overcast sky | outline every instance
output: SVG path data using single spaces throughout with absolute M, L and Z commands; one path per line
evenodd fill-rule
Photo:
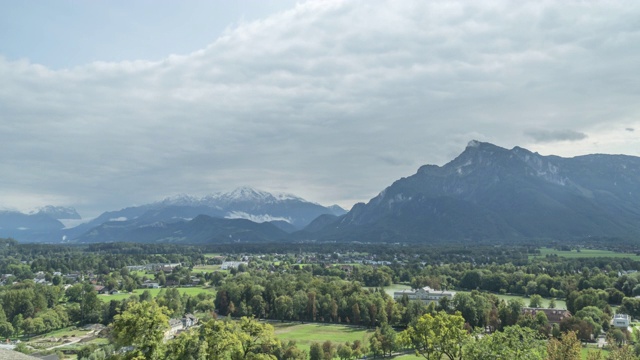
M 74 206 L 84 217 L 181 193 L 200 195 L 246 185 L 269 191 L 286 191 L 325 205 L 337 203 L 349 209 L 357 201 L 367 201 L 397 179 L 411 175 L 423 164 L 444 164 L 458 155 L 472 138 L 508 148 L 520 146 L 545 154 L 572 156 L 590 153 L 640 154 L 640 2 L 634 1 L 330 1 L 64 1 L 18 1 L 0 0 L 0 207 L 24 210 L 48 204 Z

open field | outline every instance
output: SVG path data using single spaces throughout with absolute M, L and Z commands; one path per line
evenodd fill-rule
M 605 250 L 583 249 L 579 252 L 575 250 L 567 251 L 562 251 L 550 248 L 540 248 L 541 255 L 530 255 L 529 258 L 544 257 L 547 255 L 555 255 L 559 257 L 572 258 L 590 258 L 599 257 L 622 258 L 628 258 L 636 261 L 640 261 L 640 256 L 632 253 L 626 253 L 616 252 Z
M 161 290 L 166 290 L 166 288 L 162 288 L 158 289 L 138 289 L 134 290 L 132 294 L 126 293 L 111 295 L 97 295 L 102 301 L 107 302 L 111 300 L 122 300 L 127 298 L 134 294 L 141 295 L 145 290 L 149 291 L 152 297 L 156 297 Z M 194 296 L 200 293 L 204 292 L 209 293 L 213 295 L 217 292 L 212 288 L 194 287 L 178 287 L 180 294 L 188 294 Z
M 368 345 L 368 339 L 374 331 L 360 327 L 343 325 L 310 323 L 307 324 L 295 323 L 270 323 L 274 326 L 276 336 L 282 341 L 295 340 L 299 348 L 309 352 L 310 346 L 313 342 L 324 342 L 329 340 L 336 344 L 344 343 L 348 341 L 352 342 L 358 340 Z
M 195 273 L 204 272 L 209 273 L 217 271 L 226 272 L 228 272 L 228 270 L 222 270 L 220 269 L 221 265 L 196 265 L 198 266 L 194 266 L 192 272 Z
M 529 303 L 529 298 L 524 296 L 517 295 L 501 294 L 494 294 L 499 298 L 507 301 L 515 299 L 519 299 L 523 302 L 526 307 Z M 408 285 L 402 284 L 393 284 L 390 286 L 384 287 L 385 292 L 392 297 L 394 292 L 412 288 Z M 566 302 L 563 300 L 556 299 L 556 309 L 566 309 Z M 548 307 L 550 299 L 545 298 L 543 301 L 543 307 Z M 470 291 L 458 290 L 452 290 L 460 293 L 470 293 Z
M 506 302 L 510 300 L 514 300 L 514 299 L 522 301 L 525 307 L 529 305 L 529 298 L 524 296 L 517 295 L 501 294 L 493 294 Z M 566 302 L 563 300 L 556 299 L 556 309 L 562 309 L 566 310 Z M 544 298 L 542 302 L 543 307 L 548 307 L 550 299 Z M 456 292 L 463 293 L 470 293 L 470 291 L 455 290 Z
M 383 288 L 385 292 L 386 293 L 393 298 L 394 292 L 408 289 L 412 289 L 410 285 L 402 284 L 393 284 L 389 286 L 386 286 Z

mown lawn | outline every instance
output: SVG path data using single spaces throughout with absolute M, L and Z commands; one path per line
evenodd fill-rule
M 134 290 L 132 294 L 130 293 L 124 293 L 112 295 L 97 295 L 102 301 L 107 302 L 111 300 L 122 300 L 127 298 L 134 294 L 141 295 L 145 290 L 149 291 L 152 297 L 156 297 L 162 290 L 166 290 L 164 287 L 159 289 L 138 289 Z M 198 294 L 203 292 L 210 293 L 215 295 L 216 291 L 212 288 L 194 287 L 178 287 L 180 294 L 188 294 L 192 296 L 196 296 Z
M 500 294 L 493 294 L 506 302 L 510 300 L 516 299 L 522 301 L 525 307 L 528 307 L 530 299 L 527 297 L 518 295 Z M 561 309 L 566 310 L 566 302 L 563 300 L 555 299 L 556 304 L 555 309 Z M 547 308 L 551 299 L 544 298 L 542 301 L 542 306 Z M 470 291 L 454 290 L 455 292 L 462 293 L 470 293 Z
M 501 294 L 495 294 L 499 298 L 508 301 L 514 299 L 518 299 L 522 301 L 526 307 L 529 305 L 529 298 L 524 296 L 517 295 Z M 402 284 L 394 284 L 390 286 L 384 287 L 385 292 L 392 297 L 394 292 L 412 288 L 408 285 Z M 563 300 L 556 299 L 556 309 L 566 309 L 566 302 Z M 543 307 L 548 307 L 550 299 L 543 299 L 542 303 Z M 469 291 L 457 290 L 452 290 L 460 293 L 470 293 Z
M 562 251 L 550 248 L 540 248 L 541 255 L 530 255 L 529 258 L 536 258 L 544 257 L 547 255 L 557 255 L 558 257 L 571 258 L 590 258 L 599 257 L 622 258 L 628 258 L 636 261 L 640 261 L 640 256 L 630 253 L 626 253 L 616 252 L 605 250 L 583 249 L 579 252 L 576 250 L 566 251 Z
M 209 273 L 217 271 L 226 272 L 228 272 L 228 270 L 222 270 L 220 269 L 221 265 L 196 265 L 198 266 L 194 266 L 192 272 L 195 273 L 204 272 Z
M 394 292 L 408 289 L 412 289 L 410 285 L 402 284 L 392 284 L 392 285 L 384 287 L 384 291 L 390 296 L 392 297 L 394 296 Z
M 359 340 L 368 346 L 368 339 L 375 330 L 370 330 L 360 327 L 332 324 L 324 324 L 310 323 L 306 324 L 296 323 L 270 323 L 274 326 L 276 335 L 281 341 L 295 340 L 299 348 L 308 352 L 312 343 L 317 342 L 322 343 L 329 340 L 336 344 L 343 344 L 348 341 L 353 342 Z

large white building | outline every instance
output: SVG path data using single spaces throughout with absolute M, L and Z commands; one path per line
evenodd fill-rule
M 629 315 L 625 314 L 616 314 L 613 319 L 611 324 L 615 327 L 621 328 L 625 328 L 629 327 L 631 321 L 631 317 Z
M 409 300 L 420 300 L 428 304 L 432 302 L 439 302 L 443 298 L 447 298 L 452 299 L 456 293 L 452 291 L 440 290 L 435 290 L 427 286 L 419 289 L 407 289 L 402 291 L 398 291 L 394 292 L 394 300 L 400 300 L 406 295 Z

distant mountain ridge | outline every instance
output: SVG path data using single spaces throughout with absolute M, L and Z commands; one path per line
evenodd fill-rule
M 82 218 L 78 213 L 75 208 L 58 206 L 47 205 L 38 209 L 35 211 L 31 212 L 31 214 L 42 214 L 47 215 L 55 219 L 60 220 L 71 219 L 78 220 Z
M 230 221 L 216 221 L 217 226 L 227 226 L 228 230 L 242 224 L 249 226 L 243 222 L 235 222 L 230 220 L 249 220 L 254 223 L 272 223 L 282 234 L 275 236 L 273 230 L 266 226 L 252 229 L 254 239 L 260 238 L 255 232 L 266 231 L 264 239 L 283 239 L 287 234 L 303 228 L 320 215 L 327 214 L 344 215 L 346 211 L 337 206 L 327 207 L 307 201 L 295 195 L 283 193 L 271 193 L 247 187 L 240 187 L 230 192 L 210 194 L 202 197 L 197 197 L 184 194 L 174 196 L 149 204 L 104 213 L 97 218 L 87 223 L 65 231 L 66 240 L 85 242 L 110 241 L 138 241 L 148 236 L 141 234 L 150 229 L 150 225 L 167 226 L 172 227 L 174 223 L 183 223 L 190 224 L 191 220 L 203 215 L 213 218 L 218 218 Z M 178 237 L 184 242 L 197 241 L 188 237 Z M 153 233 L 162 238 L 171 236 L 162 235 L 154 228 Z M 218 236 L 218 240 L 224 237 Z
M 508 150 L 489 143 L 471 141 L 462 154 L 444 166 L 426 165 L 419 168 L 416 174 L 396 181 L 367 203 L 356 204 L 350 212 L 321 227 L 307 230 L 307 236 L 318 240 L 399 241 L 416 242 L 527 239 L 557 239 L 597 236 L 630 238 L 640 236 L 640 158 L 622 155 L 588 155 L 569 158 L 541 155 L 519 147 Z
M 201 197 L 178 195 L 153 203 L 104 213 L 97 218 L 74 228 L 65 229 L 57 217 L 58 211 L 43 211 L 30 215 L 17 213 L 0 214 L 0 236 L 13 236 L 20 241 L 58 241 L 64 237 L 65 241 L 80 242 L 127 241 L 199 243 L 245 241 L 283 241 L 436 242 L 486 242 L 525 241 L 529 239 L 558 241 L 596 237 L 640 240 L 640 157 L 596 154 L 568 158 L 541 155 L 520 147 L 507 149 L 485 142 L 471 141 L 460 155 L 443 166 L 423 165 L 413 175 L 397 180 L 368 202 L 356 204 L 348 213 L 338 207 L 325 207 L 291 195 L 270 193 L 245 187 L 226 193 L 217 193 Z M 27 220 L 42 220 L 42 227 L 35 222 L 26 227 Z
M 215 236 L 216 240 L 267 239 L 271 240 L 284 238 L 290 233 L 302 228 L 322 214 L 343 215 L 346 211 L 336 205 L 325 207 L 316 203 L 309 202 L 295 195 L 283 193 L 271 193 L 247 187 L 240 187 L 227 193 L 219 192 L 200 197 L 183 194 L 170 197 L 152 203 L 106 212 L 94 219 L 74 227 L 65 228 L 65 224 L 77 224 L 81 216 L 72 208 L 47 206 L 27 214 L 14 211 L 4 213 L 0 211 L 0 236 L 14 237 L 20 241 L 34 242 L 49 242 L 150 241 L 151 232 L 161 239 L 174 238 L 182 242 L 201 241 L 200 237 L 162 235 L 157 229 L 168 228 L 172 230 L 177 227 L 181 231 L 189 233 L 188 227 L 194 225 L 193 220 L 201 216 L 217 219 L 210 221 L 226 231 L 225 236 L 218 232 Z M 248 223 L 272 223 L 255 227 Z M 234 238 L 238 233 L 244 233 L 242 237 Z
M 280 229 L 273 224 L 267 222 L 259 223 L 244 219 L 228 219 L 211 217 L 206 215 L 199 215 L 193 219 L 185 221 L 166 222 L 162 221 L 146 224 L 141 224 L 135 221 L 122 221 L 108 222 L 100 225 L 83 234 L 75 240 L 82 242 L 142 242 L 146 243 L 159 242 L 171 242 L 197 244 L 202 243 L 231 242 L 256 242 L 279 241 L 288 239 L 288 233 Z

